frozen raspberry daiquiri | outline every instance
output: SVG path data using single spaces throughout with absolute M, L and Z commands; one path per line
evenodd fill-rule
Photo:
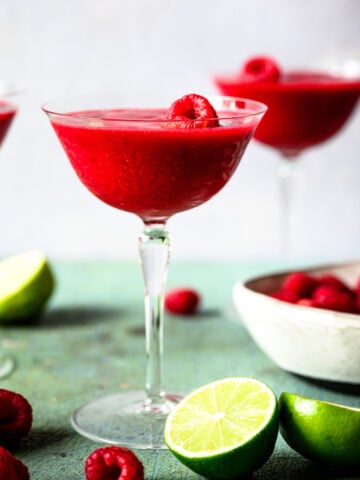
M 260 142 L 274 148 L 280 152 L 283 160 L 280 171 L 284 181 L 283 188 L 284 203 L 289 203 L 289 185 L 287 180 L 292 168 L 289 160 L 294 160 L 305 150 L 328 140 L 338 133 L 346 123 L 356 107 L 360 93 L 360 78 L 350 78 L 343 75 L 311 70 L 299 70 L 283 71 L 276 61 L 268 57 L 254 57 L 246 62 L 241 68 L 238 73 L 231 76 L 215 76 L 213 80 L 222 94 L 252 98 L 265 103 L 268 107 L 268 112 L 253 137 Z M 288 218 L 284 218 L 285 222 L 284 228 L 287 229 Z M 284 204 L 284 215 L 289 214 Z M 283 242 L 287 243 L 286 237 Z
M 253 136 L 259 141 L 281 151 L 283 155 L 289 158 L 296 156 L 305 149 L 326 141 L 338 132 L 345 124 L 357 104 L 360 93 L 360 78 L 354 79 L 320 71 L 305 70 L 287 71 L 283 72 L 274 60 L 264 57 L 257 57 L 246 62 L 237 75 L 230 77 L 215 77 L 215 82 L 221 92 L 225 95 L 240 96 L 248 98 L 253 98 L 264 103 L 268 106 L 268 113 Z
M 73 112 L 65 117 L 54 117 L 52 121 L 53 126 L 79 178 L 91 192 L 106 203 L 116 208 L 137 214 L 147 223 L 162 223 L 175 213 L 195 207 L 205 202 L 221 189 L 233 174 L 254 130 L 254 122 L 244 123 L 243 119 L 239 122 L 223 120 L 220 127 L 217 120 L 193 122 L 182 119 L 178 120 L 164 110 L 116 110 Z M 231 116 L 234 112 L 224 110 L 218 115 Z M 210 111 L 211 118 L 217 114 Z
M 164 448 L 163 431 L 165 417 L 179 399 L 180 395 L 165 392 L 162 385 L 163 325 L 163 310 L 165 282 L 169 257 L 170 240 L 166 227 L 167 220 L 174 214 L 201 205 L 222 189 L 232 176 L 266 108 L 262 103 L 237 98 L 215 97 L 211 100 L 191 93 L 179 99 L 168 108 L 123 108 L 114 98 L 106 103 L 49 103 L 43 107 L 75 171 L 82 182 L 94 195 L 112 207 L 138 215 L 145 227 L 138 244 L 145 285 L 145 313 L 147 366 L 145 392 L 122 392 L 92 401 L 80 407 L 73 415 L 72 424 L 77 431 L 94 440 L 138 448 Z

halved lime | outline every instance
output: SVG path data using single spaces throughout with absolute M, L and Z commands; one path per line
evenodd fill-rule
M 283 437 L 289 446 L 305 457 L 317 462 L 342 465 L 350 467 L 360 466 L 360 409 L 308 398 L 285 392 L 280 395 L 280 430 Z
M 0 322 L 12 322 L 32 317 L 39 313 L 52 293 L 54 286 L 54 278 L 46 257 L 42 252 L 35 250 L 30 251 L 8 257 L 0 262 Z
M 195 472 L 208 478 L 225 479 L 233 479 L 251 473 L 265 463 L 273 451 L 278 431 L 278 404 L 276 396 L 268 386 L 256 379 L 239 377 L 234 377 L 216 381 L 201 387 L 181 400 L 168 417 L 165 424 L 164 439 L 170 451 L 184 464 Z

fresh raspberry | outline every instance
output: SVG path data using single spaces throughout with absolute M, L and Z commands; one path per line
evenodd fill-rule
M 282 289 L 287 292 L 291 292 L 297 296 L 297 299 L 310 297 L 314 288 L 317 286 L 317 280 L 308 274 L 301 272 L 294 272 L 287 275 L 283 282 Z
M 2 447 L 0 447 L 0 478 L 3 480 L 29 480 L 30 477 L 27 466 L 18 459 L 13 456 L 10 452 Z
M 330 286 L 338 290 L 339 291 L 344 291 L 351 292 L 350 288 L 341 280 L 337 276 L 329 274 L 327 274 L 321 276 L 317 278 L 319 285 L 324 286 Z
M 89 455 L 85 462 L 85 470 L 86 480 L 144 480 L 144 472 L 143 465 L 133 451 L 121 446 L 108 446 L 106 447 L 98 448 Z
M 279 290 L 271 293 L 270 294 L 271 297 L 276 299 L 290 303 L 296 303 L 299 299 L 298 295 L 290 290 L 288 291 L 283 290 Z
M 180 128 L 194 128 L 215 127 L 219 126 L 218 116 L 216 111 L 210 103 L 205 97 L 195 94 L 188 94 L 173 102 L 167 112 L 166 119 L 171 120 L 167 125 L 171 127 Z
M 173 314 L 188 315 L 194 314 L 198 307 L 200 303 L 201 298 L 198 292 L 191 288 L 184 287 L 182 288 L 175 288 L 167 292 L 165 296 L 165 309 L 169 312 Z
M 269 57 L 265 56 L 258 56 L 250 59 L 245 63 L 239 73 L 242 81 L 247 82 L 258 82 L 269 81 L 273 82 L 278 81 L 281 75 L 281 71 L 279 66 L 276 61 Z
M 316 288 L 313 294 L 312 299 L 315 307 L 348 313 L 356 313 L 357 310 L 355 298 L 349 293 L 345 291 L 340 291 L 332 286 L 321 286 Z
M 9 445 L 16 442 L 29 433 L 32 425 L 32 408 L 27 399 L 20 394 L 4 389 L 0 389 L 0 445 Z

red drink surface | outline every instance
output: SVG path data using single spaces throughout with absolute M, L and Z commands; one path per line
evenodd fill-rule
M 263 143 L 280 150 L 285 154 L 291 155 L 299 153 L 304 149 L 326 141 L 340 130 L 346 122 L 356 106 L 360 92 L 360 79 L 352 80 L 327 74 L 308 71 L 294 71 L 283 74 L 279 81 L 260 81 L 249 83 L 242 82 L 240 77 L 218 77 L 214 80 L 222 94 L 250 98 L 265 103 L 268 107 L 267 113 L 256 131 L 254 138 Z
M 171 122 L 159 121 L 167 112 L 158 110 L 108 110 L 83 112 L 51 117 L 52 124 L 80 180 L 92 193 L 106 203 L 116 208 L 137 214 L 146 222 L 161 222 L 178 212 L 198 206 L 208 200 L 226 184 L 234 172 L 259 120 L 245 122 L 241 119 L 228 121 L 228 125 L 211 128 L 176 128 L 169 126 Z M 234 117 L 234 112 L 230 112 L 228 117 Z M 218 112 L 220 118 L 224 112 Z M 139 122 L 139 118 L 148 120 Z
M 16 113 L 16 108 L 12 105 L 4 100 L 0 100 L 0 146 L 2 142 L 3 141 L 8 129 Z

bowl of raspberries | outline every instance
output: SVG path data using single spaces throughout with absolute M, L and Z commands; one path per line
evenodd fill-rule
M 284 272 L 238 281 L 233 287 L 233 302 L 242 322 L 257 345 L 281 368 L 293 373 L 320 380 L 353 384 L 360 384 L 360 262 L 351 263 L 301 270 Z

